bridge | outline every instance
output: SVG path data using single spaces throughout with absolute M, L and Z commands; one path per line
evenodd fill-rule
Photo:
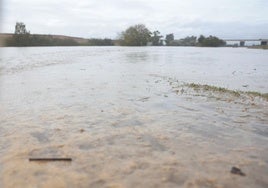
M 248 42 L 259 42 L 260 45 L 267 45 L 268 43 L 268 39 L 227 39 L 223 40 L 227 43 L 230 42 L 239 42 L 240 47 L 241 46 L 245 46 L 245 43 Z

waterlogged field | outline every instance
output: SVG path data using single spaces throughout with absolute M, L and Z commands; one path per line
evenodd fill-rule
M 105 47 L 46 47 L 42 48 L 1 48 L 0 67 L 0 187 L 147 187 L 268 187 L 268 98 L 268 74 L 268 51 L 239 48 L 181 48 L 149 47 L 139 48 Z M 70 157 L 73 161 L 37 162 L 28 160 L 36 157 L 46 158 L 51 157 L 55 158 Z M 231 173 L 232 167 L 240 168 L 237 172 Z

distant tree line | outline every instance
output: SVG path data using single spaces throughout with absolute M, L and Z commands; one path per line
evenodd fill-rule
M 45 36 L 39 35 L 31 35 L 29 30 L 27 32 L 25 24 L 21 22 L 17 22 L 15 26 L 15 30 L 14 35 L 10 38 L 6 39 L 5 43 L 7 47 L 8 46 L 75 46 L 79 45 L 77 42 L 71 39 L 65 38 L 67 39 L 54 38 L 53 36 L 49 35 Z
M 119 38 L 120 40 L 120 45 L 125 46 L 145 46 L 150 41 L 151 37 L 151 32 L 142 24 L 137 24 L 139 25 L 135 25 L 128 28 L 120 34 Z
M 165 42 L 166 46 L 194 46 L 211 47 L 215 47 L 224 46 L 226 42 L 214 36 L 205 37 L 202 35 L 198 38 L 195 36 L 189 36 L 185 38 L 177 40 L 174 39 L 174 34 L 167 34 L 164 40 L 163 37 L 160 33 L 159 31 L 155 31 L 151 32 L 150 30 L 146 28 L 146 26 L 142 24 L 137 24 L 139 25 L 135 25 L 128 28 L 119 35 L 120 45 L 127 46 L 143 46 L 147 45 L 156 46 L 162 46 Z
M 52 35 L 33 35 L 29 33 L 31 32 L 26 30 L 26 26 L 25 24 L 21 22 L 17 22 L 15 26 L 15 31 L 12 37 L 6 39 L 5 42 L 5 46 L 16 46 L 20 47 L 25 46 L 82 46 L 80 45 L 89 46 L 109 46 L 114 45 L 112 40 L 107 38 L 103 39 L 89 39 L 88 42 L 84 43 L 80 43 L 75 40 L 71 38 L 61 38 L 55 37 Z
M 104 39 L 93 38 L 88 40 L 88 44 L 86 45 L 93 46 L 113 46 L 114 44 L 113 40 L 111 39 L 106 38 Z
M 72 38 L 63 38 L 55 37 L 52 35 L 31 35 L 29 31 L 26 30 L 26 25 L 21 22 L 17 22 L 15 26 L 15 31 L 12 37 L 5 39 L 6 46 L 82 46 L 80 45 L 89 46 L 110 46 L 115 45 L 115 42 L 122 46 L 147 46 L 145 45 L 154 46 L 164 46 L 162 45 L 171 46 L 191 46 L 210 47 L 214 47 L 225 46 L 225 41 L 213 36 L 206 37 L 202 35 L 198 38 L 195 36 L 189 36 L 182 39 L 176 40 L 174 38 L 174 34 L 172 33 L 165 35 L 165 40 L 158 30 L 152 32 L 143 24 L 139 24 L 131 26 L 124 31 L 120 33 L 118 41 L 116 41 L 107 38 L 103 39 L 93 38 L 87 41 L 82 43 L 77 41 Z
M 31 34 L 23 35 L 18 35 L 14 34 L 12 37 L 7 39 L 5 43 L 6 46 L 16 46 L 20 47 L 27 46 L 77 46 L 80 44 L 75 41 L 71 39 L 63 39 L 55 38 L 51 36 L 29 35 Z
M 214 36 L 204 37 L 206 36 L 201 35 L 198 39 L 198 46 L 209 47 L 214 47 L 225 46 L 226 44 L 226 42 L 225 41 L 218 38 Z
M 161 36 L 159 31 L 155 31 L 151 32 L 144 24 L 136 24 L 138 25 L 131 26 L 124 31 L 120 33 L 119 38 L 119 44 L 123 46 L 144 46 L 148 45 L 159 46 L 163 45 L 163 40 L 160 39 L 164 36 Z

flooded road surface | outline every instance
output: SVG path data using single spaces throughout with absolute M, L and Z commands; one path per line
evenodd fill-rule
M 114 47 L 102 48 L 75 47 L 73 48 L 1 48 L 0 107 L 0 187 L 162 187 L 268 187 L 268 105 L 267 98 L 253 94 L 229 92 L 209 89 L 197 90 L 184 83 L 200 83 L 247 91 L 268 92 L 267 77 L 267 66 L 268 52 L 261 50 L 218 48 L 120 48 Z M 30 162 L 28 158 L 67 157 L 73 158 L 71 162 Z M 231 173 L 232 166 L 239 168 L 246 176 Z

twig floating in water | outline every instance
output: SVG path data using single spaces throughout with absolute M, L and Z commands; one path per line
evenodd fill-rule
M 29 161 L 72 161 L 72 158 L 29 158 Z

